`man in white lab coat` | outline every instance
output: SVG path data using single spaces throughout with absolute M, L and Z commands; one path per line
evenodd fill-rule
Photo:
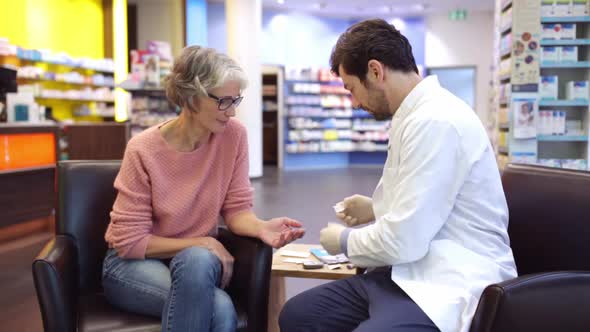
M 339 39 L 331 55 L 332 70 L 341 77 L 354 99 L 355 106 L 363 108 L 377 119 L 392 118 L 388 154 L 381 179 L 371 198 L 359 195 L 346 198 L 339 204 L 338 216 L 348 227 L 369 224 L 361 228 L 348 228 L 339 224 L 330 224 L 320 232 L 320 241 L 330 254 L 345 253 L 356 266 L 372 268 L 368 273 L 322 285 L 297 295 L 286 303 L 279 320 L 282 331 L 444 331 L 467 332 L 482 292 L 487 285 L 515 277 L 517 274 L 507 232 L 508 216 L 507 206 L 493 151 L 481 122 L 469 106 L 440 86 L 435 76 L 420 79 L 408 39 L 384 20 L 368 20 L 352 25 Z

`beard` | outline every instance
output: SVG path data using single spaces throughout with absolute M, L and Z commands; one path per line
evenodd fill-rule
M 383 91 L 380 91 L 369 86 L 368 89 L 368 101 L 366 107 L 362 107 L 373 116 L 375 120 L 380 121 L 388 120 L 392 118 L 392 114 L 390 110 L 390 106 L 387 100 Z

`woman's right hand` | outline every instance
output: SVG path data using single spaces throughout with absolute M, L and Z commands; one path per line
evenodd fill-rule
M 233 270 L 234 258 L 218 240 L 212 237 L 207 237 L 207 249 L 220 259 L 222 267 L 222 274 L 221 279 L 220 288 L 224 289 L 228 286 L 232 276 Z
M 341 203 L 344 210 L 340 212 L 336 213 L 336 216 L 349 227 L 351 227 L 371 222 L 375 219 L 374 213 L 372 205 L 373 203 L 371 198 L 366 196 L 356 194 L 352 196 L 345 198 Z

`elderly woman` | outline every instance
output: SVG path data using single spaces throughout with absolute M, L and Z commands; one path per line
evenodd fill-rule
M 277 248 L 303 236 L 304 232 L 299 222 L 285 217 L 262 221 L 252 211 L 252 190 L 248 174 L 248 150 L 246 130 L 234 117 L 247 83 L 243 70 L 230 58 L 211 49 L 192 46 L 184 49 L 166 80 L 166 91 L 168 98 L 182 109 L 178 118 L 150 128 L 130 140 L 115 184 L 118 194 L 111 213 L 111 221 L 105 236 L 110 248 L 105 257 L 103 269 L 103 285 L 106 297 L 115 306 L 133 312 L 162 318 L 162 331 L 234 331 L 236 326 L 236 313 L 230 298 L 223 290 L 231 280 L 233 258 L 215 237 L 220 214 L 231 232 L 243 236 L 256 237 L 271 246 Z

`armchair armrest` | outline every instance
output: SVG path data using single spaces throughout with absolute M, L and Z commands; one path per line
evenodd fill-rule
M 479 304 L 471 325 L 471 332 L 529 331 L 541 332 L 546 331 L 566 331 L 570 332 L 583 331 L 588 331 L 590 324 L 590 316 L 586 310 L 590 305 L 590 272 L 550 272 L 522 276 L 501 283 L 488 286 L 484 291 L 480 299 Z
M 78 274 L 77 251 L 74 241 L 70 237 L 63 235 L 56 235 L 42 250 L 32 264 L 32 269 L 37 296 L 41 310 L 44 328 L 44 332 L 76 332 L 78 287 Z
M 230 253 L 234 258 L 234 270 L 232 279 L 228 288 L 228 292 L 236 304 L 246 312 L 249 331 L 267 331 L 268 302 L 272 261 L 272 248 L 261 241 L 253 238 L 238 236 L 223 228 L 219 228 L 218 239 Z

